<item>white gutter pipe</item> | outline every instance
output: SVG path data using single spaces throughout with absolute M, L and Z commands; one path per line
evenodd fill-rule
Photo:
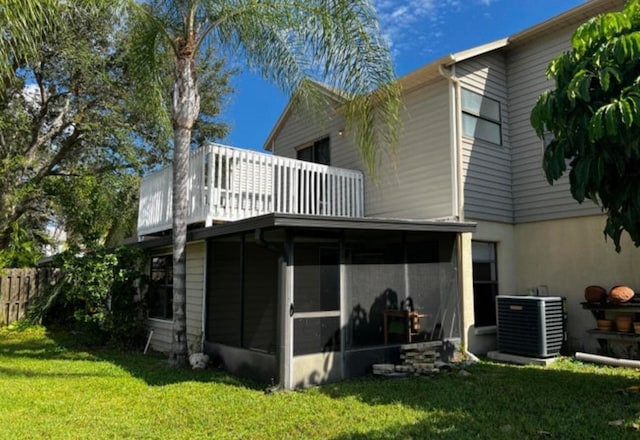
M 455 73 L 455 64 L 452 64 L 448 72 L 444 65 L 439 65 L 438 68 L 440 74 L 449 81 L 450 87 L 450 118 L 453 123 L 451 125 L 451 135 L 452 173 L 453 197 L 453 205 L 454 215 L 459 221 L 464 221 L 464 195 L 462 178 L 463 174 L 462 157 L 462 139 L 461 116 L 460 111 L 461 107 L 460 88 L 460 82 Z

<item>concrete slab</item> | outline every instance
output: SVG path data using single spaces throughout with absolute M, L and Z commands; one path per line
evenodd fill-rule
M 556 361 L 559 357 L 543 358 L 535 358 L 505 353 L 498 351 L 491 351 L 486 354 L 488 358 L 496 361 L 512 363 L 522 365 L 533 365 L 546 366 L 551 364 Z

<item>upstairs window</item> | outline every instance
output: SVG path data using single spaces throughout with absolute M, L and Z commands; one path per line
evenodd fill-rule
M 173 319 L 173 262 L 172 255 L 164 255 L 151 258 L 151 280 L 148 293 L 149 318 L 153 318 L 169 320 Z
M 330 165 L 330 141 L 328 137 L 316 141 L 310 145 L 304 147 L 297 150 L 297 159 L 310 162 L 326 165 Z
M 462 125 L 463 135 L 493 143 L 498 145 L 502 145 L 501 130 L 501 115 L 500 104 L 498 101 L 465 89 L 461 89 L 462 119 Z

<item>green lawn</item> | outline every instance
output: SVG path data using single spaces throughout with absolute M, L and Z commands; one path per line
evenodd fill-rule
M 82 351 L 63 341 L 60 334 L 53 337 L 40 328 L 23 331 L 0 329 L 0 439 L 68 438 L 99 439 L 139 438 L 184 439 L 216 438 L 259 439 L 309 438 L 326 439 L 418 439 L 435 438 L 458 439 L 611 439 L 640 438 L 640 433 L 634 429 L 640 422 L 640 394 L 625 389 L 640 384 L 640 374 L 633 370 L 602 367 L 563 360 L 548 368 L 510 366 L 484 362 L 469 368 L 471 376 L 444 374 L 431 378 L 415 377 L 396 379 L 369 378 L 295 392 L 264 394 L 260 386 L 214 371 L 197 372 L 176 370 L 168 366 L 163 357 L 110 350 Z

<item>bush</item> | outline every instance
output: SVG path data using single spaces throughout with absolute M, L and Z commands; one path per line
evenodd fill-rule
M 41 294 L 28 310 L 28 319 L 32 322 L 41 322 L 45 325 L 62 325 L 76 332 L 83 343 L 91 345 L 101 345 L 107 342 L 126 347 L 139 346 L 144 340 L 144 329 L 142 320 L 144 316 L 144 304 L 139 295 L 141 284 L 146 281 L 142 268 L 144 260 L 142 251 L 134 248 L 120 247 L 115 249 L 99 249 L 82 254 L 69 250 L 54 257 L 54 273 L 52 282 Z

